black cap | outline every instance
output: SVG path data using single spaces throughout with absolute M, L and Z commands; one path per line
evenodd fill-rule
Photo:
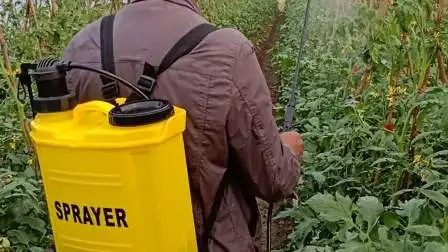
M 154 123 L 165 120 L 174 114 L 174 107 L 169 101 L 156 99 L 145 101 L 140 101 L 128 103 L 118 106 L 112 109 L 109 113 L 109 120 L 110 124 L 117 126 L 139 126 Z

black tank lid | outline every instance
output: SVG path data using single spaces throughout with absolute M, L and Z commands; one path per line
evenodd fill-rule
M 109 114 L 109 121 L 111 125 L 118 126 L 139 126 L 154 123 L 165 120 L 174 114 L 174 107 L 169 101 L 157 99 L 153 99 L 148 101 L 140 101 L 128 103 L 118 106 L 112 109 Z

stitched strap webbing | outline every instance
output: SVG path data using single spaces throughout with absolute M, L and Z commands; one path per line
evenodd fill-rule
M 216 30 L 216 28 L 210 24 L 205 23 L 199 25 L 191 30 L 176 43 L 171 49 L 162 61 L 159 68 L 157 72 L 157 76 L 164 72 L 166 70 L 175 62 L 180 58 L 190 53 L 207 35 Z
M 113 27 L 115 15 L 104 16 L 101 22 L 100 30 L 101 50 L 101 59 L 102 69 L 111 73 L 115 74 L 114 54 L 113 31 Z M 103 96 L 106 101 L 113 102 L 118 95 L 118 86 L 115 80 L 110 79 L 104 76 L 100 76 L 103 84 L 102 88 Z

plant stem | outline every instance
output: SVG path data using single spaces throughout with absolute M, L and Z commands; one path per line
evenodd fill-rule
M 8 47 L 6 43 L 6 40 L 4 35 L 3 28 L 2 24 L 0 24 L 0 49 L 2 53 L 3 57 L 3 61 L 6 69 L 5 71 L 8 73 L 12 73 L 12 69 L 8 54 Z
M 437 53 L 438 59 L 437 57 L 438 63 L 440 80 L 444 83 L 448 83 L 448 77 L 446 72 L 445 67 L 443 52 L 441 46 L 439 46 L 438 49 Z M 443 30 L 443 25 L 444 5 L 444 0 L 439 0 L 438 3 L 438 10 L 439 10 L 436 22 L 437 22 L 438 26 L 438 30 Z

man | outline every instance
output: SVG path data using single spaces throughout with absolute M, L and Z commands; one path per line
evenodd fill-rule
M 300 173 L 299 163 L 303 150 L 300 135 L 294 132 L 280 134 L 272 114 L 272 103 L 267 85 L 257 60 L 253 46 L 241 33 L 233 29 L 219 29 L 209 34 L 187 55 L 179 59 L 157 78 L 157 84 L 152 94 L 152 98 L 164 98 L 188 111 L 187 128 L 184 136 L 198 244 L 202 251 L 207 247 L 209 251 L 250 252 L 259 250 L 254 243 L 254 238 L 259 229 L 259 214 L 255 197 L 259 197 L 272 203 L 294 194 Z M 136 84 L 139 76 L 144 70 L 145 62 L 157 66 L 181 37 L 200 24 L 207 23 L 192 0 L 140 0 L 132 3 L 116 14 L 113 31 L 113 52 L 116 74 Z M 101 20 L 87 26 L 76 35 L 65 50 L 64 60 L 101 68 L 100 32 Z M 103 98 L 101 89 L 102 81 L 96 73 L 73 70 L 68 75 L 70 89 L 76 90 L 80 102 Z M 129 90 L 120 88 L 120 96 L 129 96 Z M 221 197 L 218 188 L 224 184 Z M 210 231 L 206 239 L 202 239 L 207 234 L 206 229 Z M 216 211 L 211 211 L 215 202 Z M 221 199 L 216 205 L 217 198 Z

